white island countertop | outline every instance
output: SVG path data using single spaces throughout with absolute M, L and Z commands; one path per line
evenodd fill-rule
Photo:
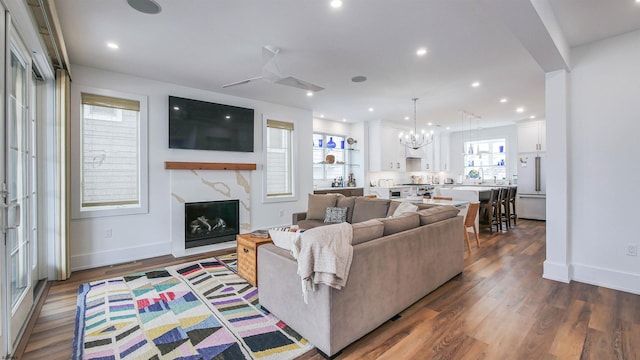
M 469 203 L 469 201 L 459 200 L 449 200 L 429 199 L 411 200 L 407 198 L 395 198 L 391 201 L 399 201 L 397 202 L 407 201 L 413 203 L 419 203 L 437 205 L 449 205 L 460 208 L 461 207 L 466 207 Z

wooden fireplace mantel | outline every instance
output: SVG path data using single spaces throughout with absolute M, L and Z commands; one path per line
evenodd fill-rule
M 165 161 L 165 169 L 174 170 L 256 170 L 256 164 L 244 163 L 224 163 L 202 162 L 185 162 Z

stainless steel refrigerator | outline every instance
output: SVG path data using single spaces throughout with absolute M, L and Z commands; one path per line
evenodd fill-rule
M 516 211 L 519 218 L 542 220 L 546 220 L 546 189 L 545 154 L 535 153 L 519 153 L 518 166 L 517 188 Z

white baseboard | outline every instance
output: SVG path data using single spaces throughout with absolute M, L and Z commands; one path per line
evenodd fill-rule
M 570 277 L 569 266 L 566 264 L 556 263 L 548 261 L 543 262 L 543 278 L 547 279 L 566 283 L 570 283 Z
M 86 254 L 71 255 L 71 267 L 72 271 L 82 270 L 92 268 L 117 264 L 154 257 L 171 254 L 171 242 L 160 242 L 146 245 L 92 253 Z
M 589 284 L 613 289 L 640 295 L 640 275 L 638 274 L 629 273 L 608 269 L 582 265 L 574 265 L 572 267 L 572 278 L 573 280 Z

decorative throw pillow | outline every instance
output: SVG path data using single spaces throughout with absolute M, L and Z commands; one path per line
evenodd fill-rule
M 418 206 L 415 205 L 407 201 L 404 201 L 399 204 L 391 217 L 398 217 L 398 216 L 408 212 L 415 212 L 418 210 Z
M 327 207 L 325 216 L 324 223 L 341 223 L 346 221 L 347 213 L 347 207 Z

